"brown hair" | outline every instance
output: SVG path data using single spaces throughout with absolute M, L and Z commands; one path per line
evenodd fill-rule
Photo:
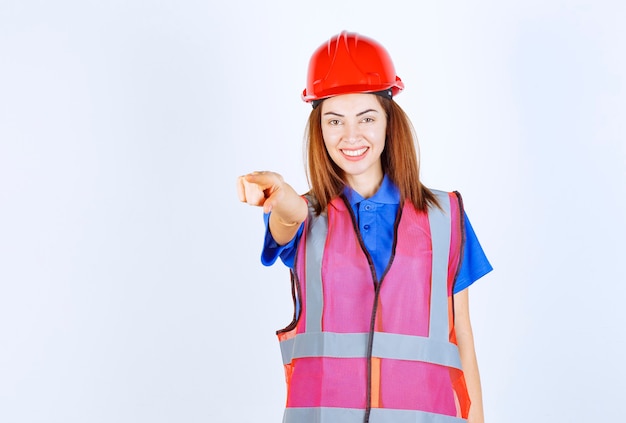
M 425 211 L 429 205 L 438 205 L 436 198 L 433 193 L 424 186 L 419 179 L 419 166 L 416 148 L 417 140 L 414 129 L 407 115 L 395 101 L 376 95 L 387 116 L 386 141 L 381 157 L 382 170 L 399 189 L 401 200 L 410 202 L 417 210 Z M 313 205 L 317 214 L 322 212 L 333 198 L 340 194 L 346 183 L 343 178 L 343 172 L 331 159 L 326 149 L 323 138 L 321 126 L 321 105 L 313 109 L 309 117 L 306 132 L 306 164 L 308 168 L 307 178 L 311 188 L 310 192 L 318 202 Z

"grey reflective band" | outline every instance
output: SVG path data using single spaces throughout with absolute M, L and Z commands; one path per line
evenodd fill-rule
M 363 358 L 367 357 L 367 349 L 368 333 L 343 333 L 321 332 L 310 333 L 309 332 L 299 334 L 290 339 L 280 342 L 280 346 L 283 360 L 283 364 L 288 364 L 294 359 L 306 357 L 324 357 L 347 358 Z
M 322 262 L 326 237 L 328 230 L 328 221 L 325 213 L 318 217 L 310 219 L 310 223 L 306 236 L 306 261 L 305 265 L 306 273 L 306 332 L 321 332 L 322 314 L 323 307 L 322 266 Z
M 310 408 L 286 408 L 282 423 L 323 422 L 362 423 L 365 416 L 365 409 L 340 408 L 322 407 Z M 459 423 L 466 422 L 466 420 L 458 417 L 436 414 L 422 411 L 376 408 L 372 408 L 369 421 L 379 423 Z
M 379 358 L 417 361 L 426 362 L 461 369 L 461 365 L 457 346 L 447 341 L 443 342 L 424 337 L 380 332 L 375 332 L 372 355 Z M 319 332 L 317 333 L 301 333 L 290 339 L 280 342 L 283 364 L 288 364 L 294 359 L 309 357 L 358 358 L 366 358 L 368 333 L 343 333 Z
M 283 417 L 283 423 L 317 423 L 321 422 L 352 423 L 363 423 L 365 415 L 365 409 L 340 408 L 320 407 L 309 408 L 286 408 Z
M 372 355 L 376 357 L 401 360 L 408 360 L 426 362 L 461 369 L 461 365 L 458 347 L 447 340 L 443 342 L 430 338 L 416 336 L 379 332 L 375 332 Z
M 448 295 L 447 288 L 448 268 L 451 232 L 450 200 L 448 193 L 440 191 L 431 191 L 436 195 L 441 207 L 443 211 L 435 207 L 430 206 L 428 214 L 431 235 L 432 249 L 432 268 L 430 314 L 430 322 L 429 337 L 434 340 L 441 341 L 448 341 L 449 337 L 449 326 L 448 319 L 441 318 L 448 315 Z

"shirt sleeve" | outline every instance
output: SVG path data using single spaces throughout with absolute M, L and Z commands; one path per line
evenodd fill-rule
M 455 294 L 464 290 L 493 269 L 485 254 L 466 214 L 464 213 L 465 243 L 461 265 L 453 290 Z
M 284 245 L 279 245 L 274 239 L 269 228 L 269 213 L 265 213 L 264 216 L 265 228 L 266 226 L 263 249 L 261 255 L 261 261 L 263 265 L 270 266 L 274 264 L 279 257 L 280 257 L 283 264 L 290 268 L 293 268 L 295 260 L 296 248 L 303 231 L 304 223 L 301 224 L 294 238 L 288 243 Z

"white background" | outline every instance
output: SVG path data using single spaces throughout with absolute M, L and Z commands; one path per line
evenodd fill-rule
M 0 422 L 57 423 L 109 422 L 279 422 L 285 397 L 282 367 L 274 331 L 290 322 L 292 310 L 287 269 L 262 267 L 259 260 L 263 231 L 261 211 L 237 202 L 235 176 L 254 170 L 270 169 L 280 172 L 300 193 L 307 190 L 302 158 L 304 126 L 310 107 L 300 100 L 310 53 L 331 36 L 345 29 L 373 37 L 387 47 L 407 88 L 396 99 L 412 118 L 420 140 L 423 180 L 433 188 L 461 191 L 470 217 L 495 270 L 470 289 L 471 305 L 488 423 L 622 421 L 625 395 L 624 240 L 626 233 L 626 7 L 620 1 L 314 1 L 67 1 L 1 0 L 0 5 Z

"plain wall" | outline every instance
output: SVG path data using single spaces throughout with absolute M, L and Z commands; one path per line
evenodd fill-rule
M 3 0 L 0 4 L 0 421 L 9 423 L 212 422 L 280 422 L 286 389 L 275 331 L 291 321 L 292 307 L 287 268 L 261 266 L 259 258 L 263 234 L 261 210 L 237 202 L 235 177 L 254 170 L 277 170 L 301 193 L 307 190 L 302 155 L 304 126 L 311 107 L 300 100 L 309 57 L 315 48 L 343 29 L 374 37 L 387 47 L 407 88 L 395 99 L 410 114 L 420 142 L 423 181 L 432 188 L 460 191 L 476 232 L 495 270 L 470 289 L 471 309 L 484 392 L 487 422 L 619 421 L 622 413 L 625 338 L 623 257 L 626 232 L 626 28 L 626 6 L 617 1 L 316 1 L 67 1 Z

